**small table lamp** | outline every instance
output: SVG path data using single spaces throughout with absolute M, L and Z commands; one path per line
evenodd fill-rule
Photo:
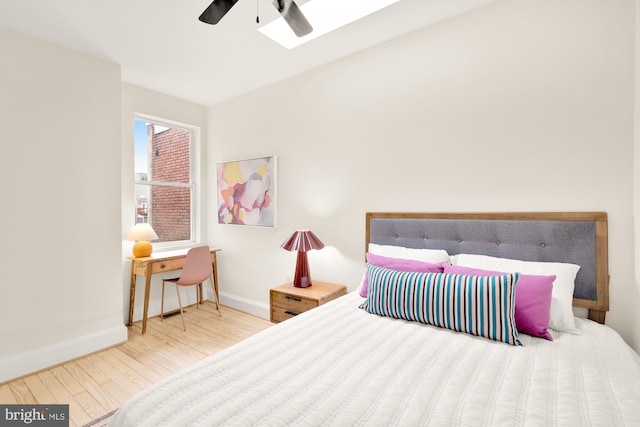
M 159 238 L 149 223 L 138 223 L 133 228 L 131 232 L 126 236 L 126 240 L 131 241 L 136 241 L 133 247 L 133 255 L 137 258 L 150 256 L 152 252 L 152 246 L 149 240 L 155 240 Z
M 325 245 L 309 230 L 297 230 L 281 247 L 289 251 L 298 251 L 295 273 L 293 283 L 294 287 L 300 287 L 304 288 L 312 286 L 310 273 L 307 256 L 306 252 L 313 249 L 322 249 Z

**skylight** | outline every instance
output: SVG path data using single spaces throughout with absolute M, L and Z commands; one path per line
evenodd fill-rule
M 397 0 L 314 0 L 298 6 L 313 28 L 311 33 L 303 37 L 296 37 L 292 30 L 281 17 L 257 29 L 262 33 L 288 49 L 296 47 L 373 13 L 399 1 Z

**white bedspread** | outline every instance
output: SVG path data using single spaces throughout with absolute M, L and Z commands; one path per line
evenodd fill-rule
M 375 316 L 357 308 L 362 300 L 355 292 L 279 324 L 210 357 L 183 372 L 141 392 L 120 409 L 109 425 L 121 427 L 166 426 L 448 426 L 640 426 L 640 359 L 611 328 L 583 319 L 575 319 L 583 335 L 553 333 L 554 343 L 520 334 L 524 347 L 518 347 L 416 323 Z

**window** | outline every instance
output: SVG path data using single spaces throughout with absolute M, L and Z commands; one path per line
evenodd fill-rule
M 186 243 L 195 241 L 196 208 L 195 210 L 196 184 L 193 162 L 196 130 L 185 125 L 178 125 L 139 116 L 134 121 L 135 167 L 135 223 L 149 222 L 159 238 L 155 243 Z

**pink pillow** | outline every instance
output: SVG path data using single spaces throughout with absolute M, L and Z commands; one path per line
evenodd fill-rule
M 515 289 L 515 320 L 517 330 L 532 336 L 544 338 L 550 341 L 553 341 L 552 335 L 548 332 L 553 284 L 556 277 L 555 275 L 549 276 L 527 275 L 521 274 Z M 484 276 L 493 276 L 505 274 L 501 272 L 490 271 L 459 266 L 453 266 L 446 263 L 441 263 L 444 269 L 444 273 Z
M 439 264 L 435 264 L 419 261 L 405 259 L 384 257 L 367 252 L 366 254 L 367 262 L 373 265 L 398 271 L 410 272 L 439 273 L 443 273 L 443 266 Z M 368 277 L 366 273 L 364 275 L 360 292 L 360 296 L 367 297 L 368 285 Z

